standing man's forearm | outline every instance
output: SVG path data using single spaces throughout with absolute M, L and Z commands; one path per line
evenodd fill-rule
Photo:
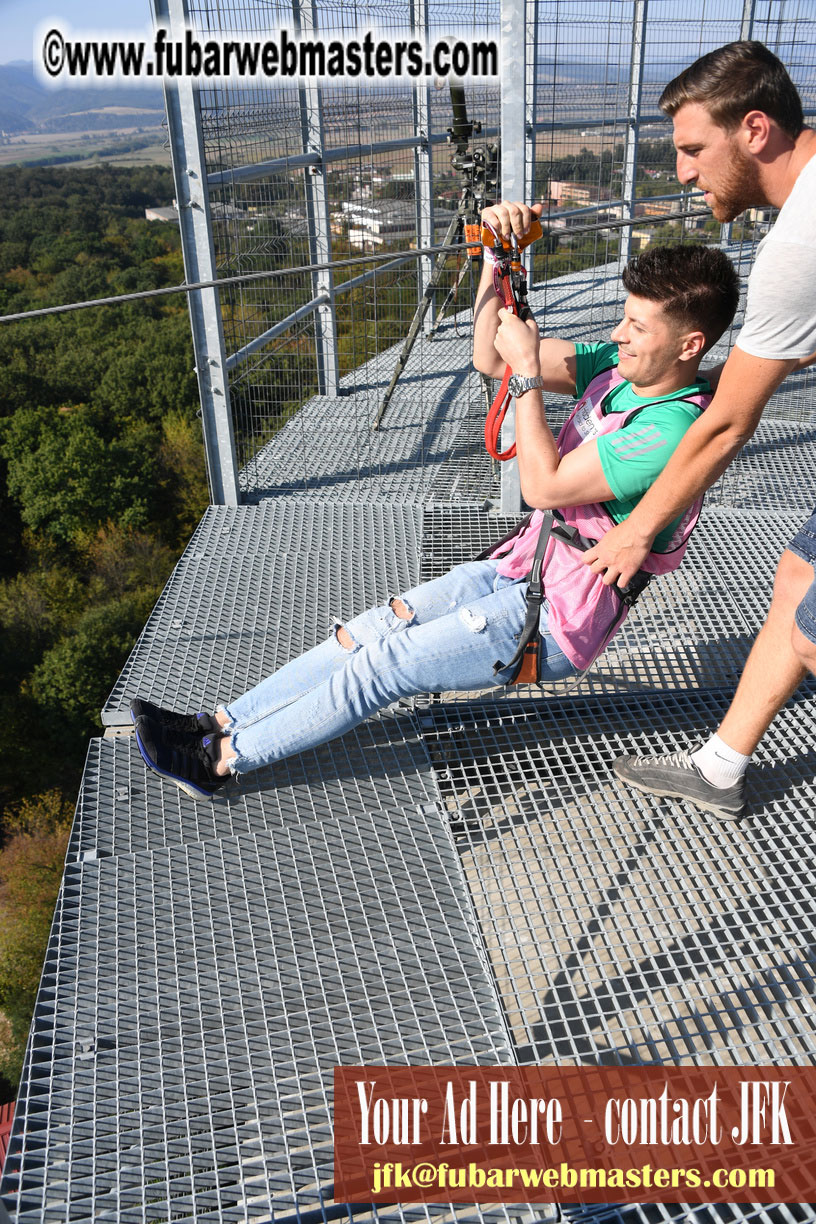
M 604 582 L 626 585 L 638 570 L 658 533 L 676 518 L 714 483 L 753 433 L 770 396 L 796 363 L 752 357 L 735 347 L 724 366 L 714 398 L 702 417 L 691 426 L 656 482 L 644 495 L 627 519 L 609 532 L 583 559 L 596 573 L 604 571 Z

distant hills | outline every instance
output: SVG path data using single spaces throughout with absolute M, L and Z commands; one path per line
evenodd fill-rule
M 0 131 L 10 135 L 29 133 L 55 133 L 74 130 L 101 131 L 128 126 L 160 126 L 164 116 L 164 105 L 161 89 L 155 86 L 146 88 L 107 86 L 96 88 L 70 88 L 54 91 L 42 85 L 34 76 L 32 63 L 15 63 L 0 66 Z M 138 111 L 132 117 L 122 111 Z

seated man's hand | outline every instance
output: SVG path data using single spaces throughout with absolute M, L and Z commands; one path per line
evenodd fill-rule
M 538 219 L 543 211 L 544 205 L 539 203 L 529 206 L 520 202 L 500 202 L 483 209 L 481 216 L 482 225 L 488 225 L 509 243 L 512 232 L 520 240 L 526 235 L 534 221 Z
M 622 588 L 626 587 L 640 568 L 652 545 L 653 539 L 643 537 L 628 519 L 611 529 L 595 546 L 582 555 L 583 563 L 589 565 L 594 573 L 603 575 L 604 585 L 616 584 Z
M 533 318 L 529 318 L 525 323 L 505 307 L 498 311 L 499 324 L 494 343 L 496 350 L 512 371 L 524 377 L 540 375 L 540 360 L 539 351 L 540 337 L 538 327 Z

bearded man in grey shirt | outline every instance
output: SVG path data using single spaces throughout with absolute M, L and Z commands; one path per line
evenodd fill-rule
M 782 209 L 774 226 L 761 244 L 750 276 L 745 323 L 720 374 L 714 399 L 705 413 L 688 431 L 664 471 L 627 520 L 608 533 L 584 558 L 596 573 L 605 571 L 604 582 L 625 586 L 637 571 L 656 534 L 716 480 L 754 431 L 769 397 L 788 374 L 816 361 L 816 132 L 805 126 L 800 98 L 782 63 L 759 42 L 734 42 L 703 56 L 666 86 L 659 105 L 673 120 L 679 180 L 701 187 L 716 219 L 729 222 L 749 206 L 773 205 Z M 660 796 L 681 797 L 723 818 L 738 819 L 744 811 L 745 775 L 751 755 L 773 719 L 809 671 L 816 673 L 816 511 L 781 554 L 769 616 L 756 639 L 731 706 L 716 733 L 696 751 L 620 758 L 613 767 L 620 778 L 640 790 Z

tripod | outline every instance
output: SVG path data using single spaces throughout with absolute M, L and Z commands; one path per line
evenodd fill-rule
M 448 139 L 455 147 L 449 163 L 460 174 L 460 195 L 456 215 L 451 219 L 443 245 L 464 244 L 468 226 L 478 226 L 482 209 L 494 201 L 498 178 L 498 144 L 479 145 L 469 154 L 468 147 L 472 136 L 481 132 L 481 124 L 468 121 L 464 87 L 450 85 L 454 124 L 448 131 Z M 443 250 L 437 257 L 430 278 L 415 312 L 389 385 L 372 425 L 373 431 L 379 428 L 399 379 L 404 370 L 435 293 L 442 281 L 449 253 Z M 477 273 L 481 272 L 481 248 L 477 257 L 468 256 L 445 300 L 431 334 L 456 296 L 458 289 L 471 266 L 475 264 Z

